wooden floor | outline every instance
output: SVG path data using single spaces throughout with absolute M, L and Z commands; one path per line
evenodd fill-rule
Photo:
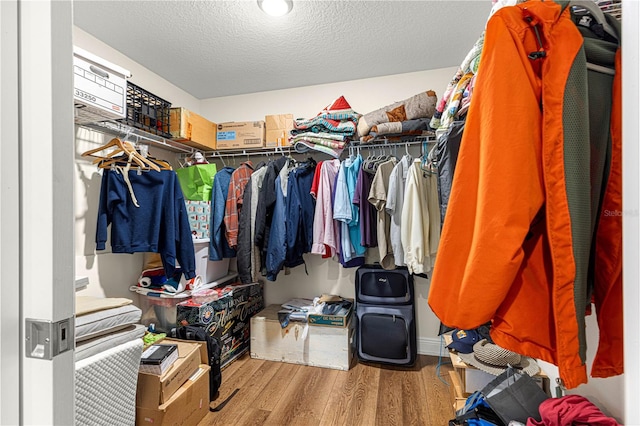
M 403 425 L 446 426 L 453 415 L 448 386 L 437 377 L 438 358 L 421 355 L 413 368 L 387 367 L 357 363 L 348 371 L 343 371 L 253 359 L 247 353 L 223 370 L 223 381 L 218 398 L 210 404 L 214 408 L 237 388 L 238 392 L 221 411 L 208 413 L 199 425 L 276 425 L 280 426 L 293 425 L 377 425 L 382 426 Z M 440 366 L 440 377 L 447 380 L 451 364 Z

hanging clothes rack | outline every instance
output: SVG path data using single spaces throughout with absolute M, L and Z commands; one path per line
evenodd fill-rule
M 202 152 L 205 158 L 215 159 L 218 158 L 220 159 L 228 157 L 256 156 L 261 155 L 267 156 L 274 155 L 289 155 L 295 152 L 291 146 L 286 147 L 258 148 L 251 148 L 228 150 Z
M 437 142 L 436 136 L 417 136 L 412 139 L 404 141 L 390 141 L 386 138 L 375 139 L 366 143 L 362 143 L 358 141 L 354 141 L 350 142 L 350 145 L 364 149 L 379 149 L 387 147 L 403 147 L 413 145 L 420 145 L 424 143 L 431 144 Z

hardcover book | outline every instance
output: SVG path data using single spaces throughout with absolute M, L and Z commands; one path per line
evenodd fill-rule
M 177 344 L 154 344 L 142 353 L 139 372 L 161 375 L 170 368 L 170 367 L 178 358 Z

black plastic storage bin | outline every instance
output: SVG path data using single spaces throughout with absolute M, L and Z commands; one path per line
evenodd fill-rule
M 136 85 L 128 81 L 127 82 L 126 111 L 126 118 L 119 120 L 127 125 L 138 128 L 150 133 L 167 138 L 171 138 L 170 129 L 170 113 L 171 103 Z

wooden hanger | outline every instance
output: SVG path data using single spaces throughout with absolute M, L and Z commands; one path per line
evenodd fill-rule
M 147 157 L 150 161 L 158 165 L 161 170 L 173 170 L 172 166 L 167 162 L 164 160 L 158 159 L 154 157 Z
M 109 148 L 116 148 L 105 156 L 101 156 L 94 160 L 94 164 L 98 162 L 100 168 L 107 168 L 116 163 L 123 160 L 128 163 L 135 162 L 140 168 L 151 169 L 157 171 L 161 170 L 160 166 L 140 154 L 130 143 L 121 141 L 119 138 L 113 138 L 107 143 L 97 148 L 85 152 L 80 155 L 85 156 L 95 156 L 94 154 Z M 169 163 L 163 162 L 164 163 L 163 167 L 170 167 Z M 124 155 L 120 157 L 114 157 L 120 153 Z
M 87 156 L 94 156 L 93 154 L 104 150 L 110 148 L 115 147 L 121 152 L 124 150 L 123 143 L 119 138 L 113 138 L 107 143 L 97 148 L 86 151 L 80 155 L 84 157 Z M 99 158 L 104 158 L 103 156 Z

